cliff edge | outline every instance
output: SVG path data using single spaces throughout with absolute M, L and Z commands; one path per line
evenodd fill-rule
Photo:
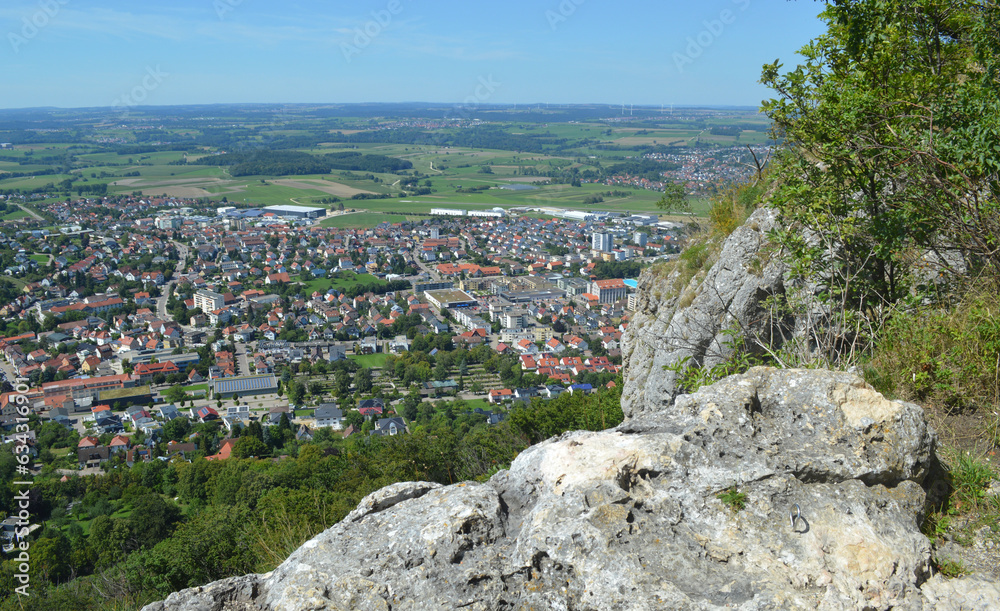
M 272 573 L 234 578 L 179 592 L 145 611 L 351 609 L 853 609 L 1000 609 L 1000 588 L 977 578 L 945 580 L 932 574 L 931 545 L 920 531 L 936 440 L 919 406 L 887 400 L 851 374 L 824 371 L 757 368 L 678 398 L 665 409 L 637 414 L 615 429 L 597 433 L 570 433 L 531 447 L 486 484 L 468 483 L 445 487 L 429 483 L 396 484 L 370 495 L 344 520 L 305 544 Z

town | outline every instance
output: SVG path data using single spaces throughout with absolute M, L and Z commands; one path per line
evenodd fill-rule
M 476 213 L 453 209 L 434 210 L 419 221 L 394 222 L 393 216 L 371 229 L 340 229 L 319 225 L 327 209 L 298 206 L 237 207 L 184 199 L 111 196 L 39 204 L 37 209 L 61 222 L 56 230 L 23 229 L 4 239 L 4 273 L 25 283 L 19 292 L 8 287 L 2 310 L 7 330 L 0 342 L 7 392 L 0 396 L 3 428 L 9 432 L 16 423 L 13 381 L 28 384 L 27 400 L 39 418 L 70 430 L 77 444 L 58 460 L 33 431 L 21 440 L 50 468 L 84 474 L 142 461 L 247 456 L 260 449 L 239 434 L 251 427 L 283 427 L 301 441 L 317 435 L 401 435 L 433 413 L 437 401 L 459 399 L 486 424 L 500 423 L 516 404 L 615 386 L 621 360 L 620 341 L 635 305 L 634 277 L 642 266 L 678 251 L 684 228 L 649 214 L 600 213 L 568 210 L 549 218 L 524 208 Z

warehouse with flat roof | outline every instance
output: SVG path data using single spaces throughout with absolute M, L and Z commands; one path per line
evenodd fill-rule
M 458 308 L 475 306 L 478 302 L 476 298 L 469 294 L 463 291 L 454 289 L 437 290 L 425 291 L 425 295 L 429 302 L 440 310 L 450 308 Z
M 213 397 L 220 398 L 229 398 L 253 395 L 275 393 L 278 387 L 277 378 L 273 375 L 267 375 L 220 378 L 212 380 Z
M 301 206 L 287 205 L 277 205 L 262 208 L 265 213 L 269 212 L 284 218 L 302 219 L 313 218 L 319 218 L 325 216 L 326 208 L 317 208 Z

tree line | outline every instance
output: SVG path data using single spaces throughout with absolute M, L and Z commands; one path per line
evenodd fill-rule
M 200 165 L 228 166 L 231 176 L 270 175 L 274 176 L 324 174 L 330 173 L 332 169 L 370 172 L 391 173 L 412 168 L 412 162 L 382 155 L 368 155 L 352 152 L 334 153 L 322 156 L 317 156 L 307 153 L 295 151 L 254 150 L 227 153 L 202 157 L 197 161 L 188 163 Z

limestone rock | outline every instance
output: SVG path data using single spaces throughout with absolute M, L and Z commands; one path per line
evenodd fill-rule
M 936 575 L 923 585 L 922 591 L 928 608 L 937 611 L 995 611 L 1000 608 L 1000 586 L 995 582 L 987 581 L 977 577 L 966 577 L 954 579 L 945 579 L 940 575 Z
M 598 433 L 573 432 L 531 447 L 486 484 L 468 483 L 445 487 L 420 483 L 390 487 L 367 498 L 352 516 L 307 542 L 271 574 L 238 578 L 176 594 L 146 609 L 153 611 L 208 609 L 595 609 L 744 609 L 825 609 L 918 610 L 989 607 L 996 598 L 996 585 L 974 580 L 931 580 L 931 543 L 919 532 L 935 439 L 917 405 L 887 401 L 854 376 L 842 373 L 756 368 L 679 398 L 672 408 L 636 416 L 618 428 Z
M 673 286 L 678 278 L 663 275 L 652 268 L 643 272 L 639 280 L 640 297 L 637 309 L 623 338 L 622 352 L 628 376 L 623 387 L 622 404 L 627 418 L 646 412 L 656 412 L 671 404 L 679 392 L 674 372 L 662 369 L 688 359 L 688 363 L 710 367 L 726 360 L 732 353 L 732 329 L 751 330 L 774 346 L 779 336 L 769 318 L 762 315 L 762 303 L 770 297 L 784 293 L 787 266 L 781 259 L 768 253 L 767 234 L 778 225 L 777 212 L 770 208 L 760 208 L 725 240 L 715 263 L 697 286 L 689 286 L 683 291 L 690 300 L 679 299 Z M 786 321 L 792 328 L 795 321 Z
M 260 593 L 260 582 L 271 574 L 250 575 L 217 581 L 202 587 L 191 588 L 171 594 L 166 600 L 147 605 L 142 611 L 170 611 L 174 610 L 203 611 L 258 611 L 261 607 L 255 602 Z

